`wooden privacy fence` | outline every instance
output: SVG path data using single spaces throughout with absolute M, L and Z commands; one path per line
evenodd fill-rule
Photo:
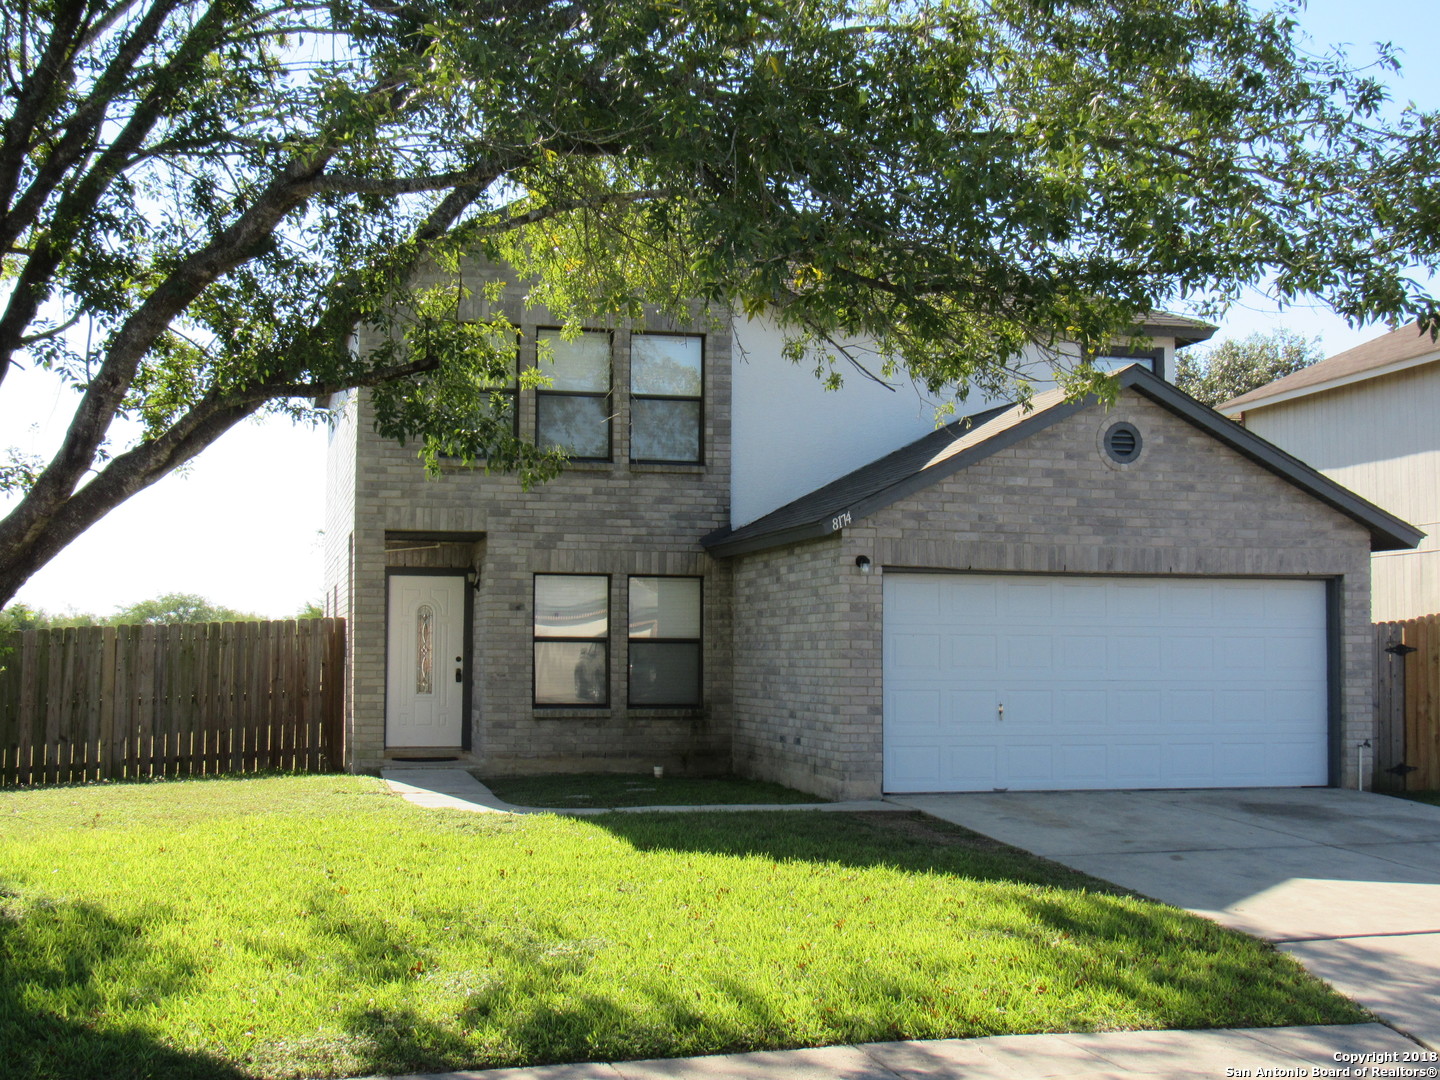
M 345 652 L 343 619 L 316 619 L 273 622 L 152 625 L 34 630 L 0 635 L 0 786 L 254 771 L 268 769 L 320 770 L 341 768 Z
M 1415 619 L 1375 624 L 1375 650 L 1377 737 L 1375 741 L 1375 785 L 1377 789 L 1415 791 L 1440 789 L 1440 614 Z

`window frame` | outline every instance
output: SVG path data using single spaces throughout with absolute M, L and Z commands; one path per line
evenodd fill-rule
M 607 387 L 604 392 L 558 390 L 542 387 L 535 388 L 535 441 L 537 446 L 541 445 L 541 413 L 544 399 L 564 397 L 597 399 L 608 403 L 606 407 L 606 450 L 603 457 L 572 455 L 568 459 L 577 462 L 613 462 L 615 446 L 615 412 L 614 408 L 615 378 L 614 333 L 605 329 L 581 328 L 581 335 L 605 334 L 607 346 Z M 560 341 L 563 328 L 552 326 L 536 326 L 534 367 L 544 375 L 539 343 L 546 334 L 554 334 Z M 556 448 L 567 449 L 560 444 L 555 443 Z
M 508 386 L 502 387 L 481 387 L 482 392 L 487 395 L 497 393 L 508 397 L 511 409 L 512 433 L 517 439 L 520 434 L 520 377 L 522 357 L 523 333 L 517 330 L 515 337 L 514 352 L 512 366 L 512 377 Z
M 705 465 L 707 449 L 705 435 L 707 414 L 706 403 L 707 357 L 708 345 L 707 336 L 702 333 L 647 331 L 636 331 L 631 334 L 630 367 L 630 462 L 635 464 L 658 465 Z M 638 337 L 661 337 L 699 339 L 700 347 L 700 394 L 696 396 L 639 393 L 635 389 L 634 362 L 634 339 Z M 635 412 L 634 403 L 638 400 L 675 401 L 695 402 L 698 406 L 696 441 L 697 451 L 694 459 L 643 458 L 635 455 Z
M 531 701 L 533 709 L 542 710 L 607 709 L 611 707 L 612 693 L 610 664 L 611 660 L 610 640 L 613 630 L 612 621 L 612 579 L 609 573 L 534 572 L 532 576 L 531 611 L 532 633 L 531 663 L 532 685 Z M 605 633 L 599 637 L 579 637 L 541 636 L 536 633 L 538 605 L 535 597 L 540 577 L 599 578 L 605 580 Z M 555 703 L 538 701 L 538 665 L 536 661 L 536 645 L 543 643 L 601 644 L 604 651 L 604 696 L 602 702 Z
M 479 387 L 479 392 L 487 396 L 492 393 L 499 393 L 509 397 L 511 408 L 511 435 L 518 439 L 520 435 L 520 377 L 522 354 L 523 333 L 517 330 L 516 334 L 512 364 L 512 378 L 508 387 L 501 386 L 493 387 Z M 448 462 L 457 463 L 461 460 L 458 454 L 441 454 L 441 458 Z M 476 458 L 477 463 L 485 458 Z
M 1149 370 L 1159 378 L 1169 381 L 1165 367 L 1165 351 L 1163 347 L 1138 348 L 1117 348 L 1096 350 L 1092 358 L 1092 363 L 1102 360 L 1124 361 L 1106 369 L 1111 372 L 1128 364 L 1140 361 L 1150 361 Z
M 632 574 L 627 576 L 626 613 L 626 703 L 628 709 L 695 709 L 704 707 L 705 695 L 705 660 L 704 637 L 705 613 L 704 576 L 689 574 Z M 636 579 L 656 579 L 687 580 L 696 582 L 698 591 L 698 608 L 697 619 L 699 634 L 696 638 L 638 637 L 631 633 L 633 584 Z M 632 647 L 636 641 L 661 644 L 693 644 L 697 651 L 695 700 L 690 702 L 636 702 L 633 698 L 633 678 Z

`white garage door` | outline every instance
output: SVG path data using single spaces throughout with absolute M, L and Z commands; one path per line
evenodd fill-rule
M 884 578 L 884 787 L 891 792 L 1324 785 L 1328 780 L 1325 585 L 1308 581 L 887 573 Z

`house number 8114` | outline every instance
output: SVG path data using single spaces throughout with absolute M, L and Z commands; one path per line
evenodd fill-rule
M 846 526 L 852 524 L 852 514 L 847 511 L 832 518 L 832 523 L 831 525 L 832 531 L 837 531 Z

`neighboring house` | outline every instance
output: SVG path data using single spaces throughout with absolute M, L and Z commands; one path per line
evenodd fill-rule
M 1440 612 L 1440 429 L 1440 343 L 1411 323 L 1220 405 L 1221 412 L 1340 483 L 1428 533 L 1416 550 L 1377 551 L 1372 562 L 1372 617 L 1378 621 L 1401 620 Z
M 1357 745 L 1370 736 L 1369 552 L 1412 546 L 1420 534 L 1180 393 L 1163 380 L 1177 347 L 1209 336 L 1211 327 L 1166 316 L 1139 329 L 1152 343 L 1122 374 L 1114 407 L 1038 394 L 1030 410 L 972 401 L 970 418 L 935 431 L 933 404 L 853 376 L 839 393 L 823 393 L 809 371 L 781 359 L 778 333 L 762 321 L 599 327 L 568 343 L 514 290 L 498 301 L 522 331 L 519 365 L 535 364 L 540 339 L 554 348 L 553 386 L 516 394 L 520 433 L 573 446 L 576 459 L 559 479 L 526 493 L 513 478 L 456 466 L 427 481 L 413 451 L 378 438 L 363 394 L 339 401 L 330 447 L 327 607 L 349 620 L 348 755 L 352 768 L 370 771 L 400 757 L 452 756 L 491 773 L 667 768 L 687 772 L 740 772 L 831 797 L 872 797 L 886 791 L 1357 783 Z M 479 298 L 460 317 L 483 317 Z

